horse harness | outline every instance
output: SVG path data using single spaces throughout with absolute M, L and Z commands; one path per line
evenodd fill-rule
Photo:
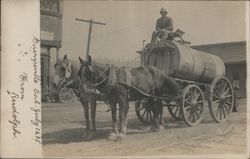
M 126 82 L 120 81 L 117 80 L 117 76 L 116 72 L 122 69 L 124 67 L 119 67 L 112 70 L 112 66 L 110 65 L 108 65 L 102 72 L 99 76 L 99 77 L 95 79 L 96 82 L 91 85 L 95 88 L 95 89 L 101 85 L 108 80 L 109 84 L 112 87 L 116 85 L 117 84 L 121 84 L 133 87 L 134 88 L 140 92 L 142 93 L 143 91 L 127 82 L 128 81 L 130 81 L 127 78 L 127 72 L 126 75 Z M 153 95 L 155 95 L 155 89 L 157 88 L 157 84 L 159 80 L 160 76 L 160 72 L 157 68 L 157 77 L 158 78 L 154 79 L 151 74 L 147 68 L 143 66 L 144 70 L 146 71 L 149 78 L 152 82 L 152 89 L 150 94 Z M 105 74 L 107 71 L 109 72 L 107 76 L 102 79 L 101 81 L 97 82 L 97 80 L 101 78 L 101 76 Z M 80 80 L 80 89 L 82 86 L 82 80 L 79 76 Z M 93 73 L 92 71 L 92 75 L 93 76 Z M 92 79 L 94 78 L 92 77 Z

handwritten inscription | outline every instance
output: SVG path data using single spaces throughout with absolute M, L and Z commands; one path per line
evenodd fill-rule
M 41 125 L 41 107 L 40 109 L 41 104 L 40 100 L 41 94 L 39 89 L 35 88 L 33 90 L 33 101 L 34 105 L 31 107 L 30 108 L 32 112 L 33 116 L 33 120 L 32 118 L 30 121 L 34 128 L 34 133 L 35 141 L 40 144 L 42 144 L 42 140 Z M 33 76 L 34 74 L 33 83 L 38 86 L 35 87 L 40 87 L 40 82 L 41 78 L 40 77 L 38 68 L 39 62 L 38 63 L 39 59 L 39 53 L 37 49 L 40 47 L 40 43 L 39 45 L 40 40 L 34 36 L 33 35 L 32 46 L 32 56 L 31 60 L 33 63 Z
M 19 75 L 20 83 L 20 99 L 23 100 L 24 100 L 25 92 L 25 87 L 24 86 L 27 81 L 28 83 L 28 77 L 26 73 L 24 71 L 23 73 Z
M 19 129 L 19 126 L 21 123 L 19 119 L 18 120 L 18 115 L 19 113 L 17 108 L 17 104 L 19 97 L 20 96 L 16 93 L 8 90 L 7 93 L 11 98 L 11 106 L 12 118 L 13 119 L 9 120 L 9 122 L 11 125 L 12 126 L 12 130 L 13 138 L 17 138 L 17 135 L 22 133 L 21 132 Z
M 41 120 L 40 118 L 41 110 L 39 106 L 40 105 L 41 105 L 40 99 L 39 101 L 38 99 L 40 95 L 41 97 L 40 91 L 38 89 L 34 89 L 33 99 L 34 103 L 34 107 L 30 107 L 31 110 L 33 114 L 33 119 L 30 121 L 31 123 L 35 128 L 34 132 L 35 136 L 35 141 L 39 143 L 40 144 L 42 143 L 42 139 L 41 126 Z
M 32 47 L 32 52 L 33 54 L 31 60 L 33 63 L 33 67 L 34 73 L 33 71 L 34 77 L 34 83 L 38 83 L 37 84 L 40 82 L 40 78 L 39 74 L 38 65 L 39 65 L 38 60 L 39 57 L 38 56 L 39 54 L 37 53 L 39 53 L 37 49 L 39 49 L 37 48 L 41 46 L 39 45 L 38 45 L 40 40 L 34 36 L 32 42 L 33 42 Z
M 27 48 L 25 47 L 21 48 L 22 45 L 19 42 L 18 46 L 20 50 L 17 57 L 17 61 L 22 64 L 23 63 L 27 64 L 27 60 L 32 62 L 32 74 L 23 70 L 17 76 L 18 85 L 19 87 L 14 91 L 7 90 L 7 93 L 10 98 L 10 102 L 11 104 L 10 108 L 11 114 L 11 119 L 8 119 L 9 124 L 10 123 L 13 139 L 15 139 L 25 132 L 20 129 L 22 123 L 26 123 L 21 117 L 21 113 L 23 113 L 23 103 L 25 100 L 31 100 L 33 104 L 30 107 L 30 112 L 25 113 L 31 113 L 31 118 L 29 119 L 30 123 L 34 129 L 32 130 L 34 133 L 34 138 L 35 142 L 41 144 L 42 139 L 41 126 L 41 103 L 40 101 L 41 93 L 39 89 L 40 87 L 40 75 L 39 64 L 40 64 L 39 60 L 40 56 L 39 55 L 40 53 L 38 49 L 40 48 L 40 41 L 37 37 L 33 36 L 31 46 Z M 30 99 L 25 99 L 31 95 L 34 97 Z M 33 87 L 32 92 L 30 90 L 30 86 Z
M 41 125 L 40 115 L 41 111 L 40 109 L 35 107 L 31 107 L 31 111 L 33 112 L 34 119 L 31 120 L 31 122 L 35 127 L 35 141 L 41 144 L 41 134 L 42 136 L 41 131 L 40 127 Z

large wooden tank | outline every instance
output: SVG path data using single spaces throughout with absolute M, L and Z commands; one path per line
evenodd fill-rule
M 172 77 L 188 80 L 200 82 L 208 83 L 212 82 L 215 78 L 220 78 L 224 76 L 225 72 L 225 67 L 223 61 L 218 57 L 214 55 L 202 52 L 191 48 L 189 45 L 174 41 L 164 41 L 156 44 L 147 50 L 141 53 L 141 65 L 151 65 L 155 66 L 159 68 Z

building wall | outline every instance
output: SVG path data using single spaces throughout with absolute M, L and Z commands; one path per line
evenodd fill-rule
M 226 67 L 226 75 L 232 83 L 233 85 L 238 87 L 237 92 L 238 97 L 246 97 L 246 80 L 247 76 L 246 63 L 246 44 L 245 40 L 240 42 L 235 42 L 218 44 L 204 45 L 192 46 L 192 48 L 196 49 L 212 54 L 219 56 L 224 62 Z
M 61 0 L 40 0 L 40 22 L 41 22 L 40 26 L 41 32 L 40 31 L 41 39 L 41 66 L 42 92 L 43 94 L 49 91 L 50 87 L 51 75 L 51 66 L 53 66 L 52 62 L 55 63 L 57 59 L 59 50 L 61 48 L 62 34 L 62 25 L 63 5 L 63 1 Z
M 216 55 L 222 58 L 222 60 L 226 63 L 235 63 L 246 62 L 246 42 L 244 41 L 240 41 L 242 42 L 238 42 L 224 43 L 218 44 L 202 45 L 192 46 L 192 48 L 196 49 L 209 53 Z
M 62 33 L 62 21 L 60 17 L 53 16 L 47 15 L 41 15 L 41 44 L 44 45 L 54 47 L 61 47 Z
M 247 79 L 246 63 L 240 63 L 236 64 L 226 64 L 226 77 L 235 85 L 233 86 L 237 86 L 239 89 L 236 90 L 237 92 L 238 97 L 246 97 L 246 77 Z

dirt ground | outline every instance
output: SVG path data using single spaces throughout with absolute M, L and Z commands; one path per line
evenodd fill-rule
M 181 155 L 210 155 L 220 155 L 225 157 L 225 154 L 243 155 L 242 158 L 247 152 L 247 118 L 246 99 L 242 99 L 239 101 L 240 107 L 240 112 L 231 114 L 228 121 L 221 123 L 217 123 L 211 119 L 208 109 L 206 111 L 202 123 L 194 127 L 189 127 L 182 121 L 175 121 L 168 113 L 167 108 L 164 108 L 164 114 L 166 126 L 165 130 L 157 133 L 153 132 L 150 132 L 150 126 L 144 125 L 138 120 L 134 110 L 134 103 L 130 104 L 129 118 L 128 123 L 128 133 L 126 138 L 120 141 L 113 141 L 107 140 L 108 135 L 111 130 L 111 113 L 105 111 L 109 108 L 103 104 L 98 104 L 96 117 L 97 131 L 94 137 L 90 139 L 82 137 L 85 130 L 85 125 L 82 106 L 79 102 L 64 104 L 43 103 L 42 107 L 43 139 L 43 155 L 46 157 L 107 157 L 118 156 L 116 157 L 127 156 L 135 157 L 142 156 L 154 156 L 159 157 Z

